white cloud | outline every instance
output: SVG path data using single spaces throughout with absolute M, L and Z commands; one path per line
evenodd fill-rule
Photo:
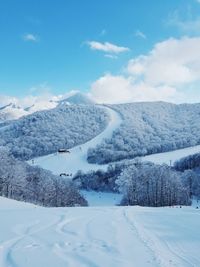
M 155 101 L 160 100 L 174 102 L 200 101 L 200 86 L 196 87 L 200 84 L 200 37 L 194 37 L 192 38 L 186 37 L 179 39 L 172 38 L 156 44 L 152 50 L 148 54 L 139 56 L 130 60 L 127 65 L 126 72 L 122 75 L 115 76 L 110 74 L 105 75 L 101 77 L 91 85 L 91 94 L 98 102 L 111 103 L 118 103 L 138 101 Z M 189 93 L 188 88 L 193 88 L 190 96 L 190 100 L 188 100 Z
M 105 54 L 104 57 L 112 59 L 117 59 L 118 57 L 118 56 L 111 54 Z
M 38 36 L 35 35 L 31 33 L 26 33 L 28 34 L 23 35 L 23 40 L 25 41 L 34 42 L 38 42 L 39 40 Z
M 118 53 L 120 53 L 129 51 L 130 49 L 126 47 L 118 46 L 114 44 L 107 42 L 103 43 L 95 41 L 91 41 L 87 42 L 87 43 L 92 50 L 96 50 L 101 51 L 108 53 L 120 54 Z
M 175 88 L 168 86 L 162 86 L 154 87 L 147 84 L 142 81 L 135 83 L 132 81 L 131 76 L 127 78 L 123 76 L 115 76 L 108 74 L 95 81 L 91 86 L 90 94 L 93 99 L 99 103 L 124 103 L 138 101 L 155 101 L 159 100 L 168 101 L 173 101 L 173 98 L 178 95 L 178 94 Z
M 11 103 L 17 103 L 18 100 L 17 97 L 10 96 L 4 95 L 0 95 L 0 107 L 7 105 Z
M 147 37 L 146 36 L 142 31 L 138 30 L 135 32 L 135 36 L 138 37 L 143 38 L 141 39 L 146 39 Z
M 162 84 L 166 84 L 172 86 L 184 84 L 193 82 L 200 79 L 200 37 L 192 38 L 185 37 L 180 39 L 175 39 L 171 38 L 165 41 L 158 43 L 149 54 L 144 56 L 140 56 L 129 61 L 127 69 L 129 74 L 137 78 L 143 76 L 142 79 L 149 84 L 156 86 Z
M 91 92 L 90 92 L 93 99 L 100 103 L 113 103 L 126 102 L 129 100 L 130 96 L 129 91 L 130 93 L 130 88 L 131 86 L 130 81 L 122 76 L 113 76 L 109 74 L 105 75 L 105 76 L 101 77 L 96 81 L 92 84 L 91 88 Z

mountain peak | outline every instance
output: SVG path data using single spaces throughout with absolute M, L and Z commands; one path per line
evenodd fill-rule
M 65 99 L 60 101 L 60 104 L 66 103 L 71 104 L 78 104 L 91 105 L 96 103 L 85 94 L 80 92 L 77 93 Z

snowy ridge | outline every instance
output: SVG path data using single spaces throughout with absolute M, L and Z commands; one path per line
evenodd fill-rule
M 37 111 L 39 111 L 51 109 L 55 108 L 58 104 L 57 102 L 53 101 L 40 101 L 35 103 L 29 107 L 23 107 L 14 103 L 11 103 L 5 106 L 1 107 L 0 108 L 0 122 L 4 122 L 10 120 L 15 120 L 20 118 L 24 116 L 27 116 Z

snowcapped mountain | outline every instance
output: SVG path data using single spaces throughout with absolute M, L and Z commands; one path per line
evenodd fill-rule
M 55 108 L 58 104 L 58 102 L 52 101 L 39 101 L 28 107 L 23 107 L 18 105 L 14 103 L 10 103 L 7 105 L 0 107 L 0 122 L 4 122 L 10 120 L 15 120 L 20 118 L 21 117 L 29 115 L 37 111 L 47 110 L 50 109 Z
M 75 94 L 74 94 L 71 96 L 65 99 L 60 101 L 60 104 L 75 104 L 80 105 L 78 104 L 90 105 L 95 104 L 95 102 L 85 94 L 79 92 Z
M 36 102 L 32 105 L 29 107 L 24 108 L 24 110 L 28 112 L 30 114 L 35 112 L 38 111 L 46 110 L 54 108 L 58 105 L 58 102 L 50 100 L 51 101 L 42 101 Z
M 26 110 L 21 107 L 16 105 L 17 104 L 11 103 L 2 107 L 0 107 L 0 122 L 4 122 L 2 121 L 17 119 L 21 117 L 29 114 Z
M 85 94 L 78 92 L 64 99 L 60 100 L 43 100 L 35 101 L 32 105 L 28 106 L 19 105 L 13 102 L 1 107 L 0 108 L 0 122 L 4 122 L 10 120 L 15 120 L 20 118 L 20 117 L 29 115 L 37 111 L 52 109 L 59 105 L 59 106 L 64 105 L 72 105 L 70 104 L 77 105 L 83 104 L 86 105 L 91 105 L 96 103 L 93 101 Z

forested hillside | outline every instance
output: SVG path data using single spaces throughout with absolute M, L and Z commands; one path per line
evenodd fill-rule
M 10 198 L 18 200 L 25 201 L 45 206 L 51 206 L 55 207 L 62 206 L 87 205 L 87 203 L 70 181 L 65 178 L 55 176 L 51 172 L 38 167 L 33 167 L 26 163 L 18 160 L 14 158 L 8 150 L 4 147 L 0 147 L 0 196 L 4 196 Z
M 162 102 L 146 102 L 142 103 L 137 103 L 114 105 L 109 106 L 121 114 L 123 121 L 122 125 L 114 133 L 111 139 L 105 141 L 94 149 L 89 149 L 88 154 L 88 161 L 92 163 L 106 163 L 123 159 L 155 153 L 168 151 L 195 145 L 200 143 L 200 104 L 184 104 L 178 105 Z
M 57 108 L 45 111 L 37 112 L 13 122 L 7 127 L 1 129 L 0 134 L 0 145 L 7 146 L 15 157 L 25 160 L 38 156 L 40 156 L 55 152 L 61 148 L 70 148 L 76 145 L 84 143 L 99 134 L 106 126 L 109 118 L 107 113 L 100 107 L 93 105 L 62 105 Z

